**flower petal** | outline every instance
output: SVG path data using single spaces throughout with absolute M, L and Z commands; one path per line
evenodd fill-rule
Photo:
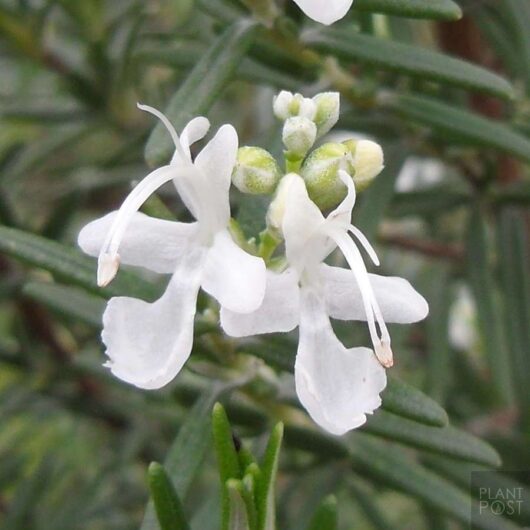
M 120 261 L 124 264 L 144 267 L 157 273 L 172 273 L 181 259 L 188 251 L 189 243 L 197 236 L 197 223 L 181 223 L 153 218 L 136 211 L 127 227 L 119 248 Z M 105 238 L 118 211 L 114 211 L 87 224 L 80 232 L 78 238 L 78 244 L 84 252 L 92 256 L 98 256 Z
M 287 259 L 300 273 L 304 268 L 309 268 L 314 264 L 320 263 L 336 246 L 327 236 L 322 234 L 322 229 L 325 225 L 325 219 L 321 212 L 309 197 L 303 178 L 295 174 L 290 174 L 284 177 L 287 183 L 285 187 L 286 193 L 282 224 L 282 230 L 285 241 Z
M 107 348 L 106 353 L 110 360 L 106 364 L 115 376 L 140 388 L 149 389 L 159 388 L 170 382 L 178 373 L 189 356 L 192 348 L 194 319 L 196 311 L 196 303 L 205 256 L 205 249 L 194 248 L 181 263 L 172 277 L 165 292 L 160 299 L 152 303 L 129 297 L 117 297 L 110 300 L 104 313 L 102 338 Z
M 214 228 L 221 229 L 226 227 L 230 217 L 229 193 L 232 172 L 236 162 L 238 143 L 238 137 L 234 128 L 230 125 L 223 125 L 214 137 L 202 150 L 195 159 L 195 167 L 206 177 L 202 183 L 203 187 L 202 194 L 203 200 L 207 202 L 208 215 L 213 218 Z
M 263 302 L 257 310 L 251 313 L 243 314 L 233 312 L 223 307 L 221 311 L 221 325 L 227 334 L 234 337 L 242 337 L 266 333 L 291 331 L 298 325 L 299 315 L 299 296 L 298 277 L 294 269 L 288 269 L 281 273 L 267 272 L 266 290 Z
M 325 2 L 322 0 L 294 0 L 295 2 L 306 15 L 312 19 L 325 25 L 329 25 L 344 17 L 351 6 L 353 0 L 329 0 Z
M 210 123 L 207 118 L 201 116 L 193 118 L 184 128 L 181 134 L 180 141 L 182 147 L 186 153 L 190 161 L 191 159 L 190 145 L 202 139 L 207 133 L 210 127 Z
M 266 273 L 265 265 L 263 260 L 244 251 L 235 243 L 227 230 L 216 233 L 213 245 L 208 252 L 202 278 L 202 288 L 218 300 L 221 306 L 237 313 L 248 313 L 255 310 L 261 305 L 265 293 Z
M 343 346 L 334 333 L 325 310 L 324 303 L 313 291 L 303 288 L 301 294 L 301 306 L 300 337 L 295 366 L 295 379 L 297 393 L 301 402 L 315 422 L 332 434 L 340 435 L 365 423 L 367 414 L 373 413 L 381 404 L 380 392 L 386 387 L 386 373 L 371 350 L 363 347 L 348 349 Z
M 416 322 L 425 318 L 429 310 L 427 302 L 412 286 L 407 280 L 399 277 L 389 277 L 373 274 L 368 274 L 369 280 L 382 313 L 383 318 L 386 322 L 403 324 Z M 323 264 L 320 269 L 320 274 L 325 286 L 325 294 L 328 310 L 331 317 L 343 320 L 357 320 L 366 321 L 366 316 L 359 287 L 352 272 L 348 269 L 330 266 Z

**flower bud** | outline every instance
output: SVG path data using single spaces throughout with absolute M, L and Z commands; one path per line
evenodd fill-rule
M 317 107 L 314 101 L 308 98 L 304 98 L 300 93 L 293 94 L 287 91 L 281 91 L 278 95 L 274 97 L 273 104 L 273 110 L 276 117 L 281 120 L 284 121 L 291 117 L 298 116 L 313 120 L 317 110 Z
M 232 174 L 232 182 L 242 193 L 257 194 L 269 194 L 273 192 L 281 177 L 281 172 L 274 157 L 267 151 L 258 147 L 245 147 L 238 148 L 237 161 Z
M 276 117 L 281 120 L 285 120 L 291 116 L 290 109 L 291 104 L 293 101 L 294 97 L 292 93 L 287 91 L 281 91 L 278 95 L 274 97 L 273 102 L 273 111 Z
M 375 142 L 368 140 L 348 140 L 343 142 L 353 156 L 354 173 L 353 178 L 355 185 L 357 191 L 362 191 L 368 187 L 376 176 L 381 172 L 384 167 L 384 156 L 381 146 Z
M 325 92 L 317 95 L 312 99 L 316 106 L 316 111 L 314 119 L 318 132 L 318 137 L 322 136 L 331 130 L 331 128 L 338 122 L 340 107 L 340 96 L 338 92 Z
M 341 180 L 338 174 L 339 168 L 352 175 L 354 170 L 351 154 L 346 146 L 341 143 L 326 143 L 312 152 L 305 161 L 302 167 L 301 174 L 304 179 L 310 198 L 323 210 L 327 210 L 335 206 L 346 196 L 347 190 L 345 184 Z
M 278 186 L 273 200 L 270 204 L 267 214 L 267 225 L 279 233 L 282 234 L 282 224 L 285 211 L 285 207 L 290 186 L 299 177 L 294 173 L 289 173 L 282 178 Z
M 306 155 L 309 150 L 313 145 L 316 139 L 317 131 L 317 127 L 310 119 L 296 116 L 287 119 L 284 124 L 282 135 L 283 142 L 288 152 L 297 157 L 302 158 Z

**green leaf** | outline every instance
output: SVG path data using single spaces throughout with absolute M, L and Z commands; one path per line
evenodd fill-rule
M 387 519 L 385 511 L 379 507 L 376 499 L 371 492 L 365 491 L 365 487 L 352 481 L 349 485 L 349 488 L 362 510 L 374 528 L 376 530 L 391 530 L 394 528 Z
M 369 240 L 375 238 L 379 224 L 386 212 L 389 205 L 394 197 L 396 180 L 405 161 L 407 152 L 405 146 L 400 142 L 385 147 L 385 168 L 381 174 L 377 176 L 372 185 L 360 195 L 360 204 L 355 208 L 353 220 L 354 224 L 360 228 Z
M 226 484 L 228 499 L 228 503 L 229 517 L 227 523 L 227 530 L 251 530 L 247 511 L 247 507 L 243 497 L 243 486 L 240 480 L 229 479 Z
M 43 459 L 33 471 L 31 475 L 19 483 L 12 496 L 13 500 L 10 504 L 9 509 L 2 519 L 2 526 L 11 530 L 27 530 L 32 524 L 32 513 L 34 513 L 35 506 L 38 506 L 42 496 L 48 491 L 48 479 L 53 476 L 54 464 L 50 457 Z
M 167 475 L 164 469 L 160 464 L 154 462 L 150 464 L 148 471 L 148 481 L 150 490 L 158 520 L 161 530 L 189 530 L 189 526 L 185 517 L 180 500 L 171 481 Z
M 431 398 L 419 390 L 392 376 L 389 377 L 387 386 L 382 395 L 382 408 L 387 411 L 399 416 L 424 424 L 436 427 L 445 427 L 448 423 L 448 419 L 447 414 L 443 408 Z
M 171 46 L 150 47 L 142 50 L 137 54 L 136 58 L 141 61 L 149 64 L 160 63 L 171 66 L 175 68 L 189 68 L 195 66 L 202 56 L 204 52 L 202 45 L 195 43 L 192 46 L 188 41 Z M 236 77 L 253 83 L 270 86 L 280 89 L 289 90 L 297 90 L 299 87 L 299 82 L 296 77 L 290 75 L 275 68 L 267 66 L 248 57 L 246 57 L 241 60 L 234 77 Z
M 275 517 L 275 504 L 276 478 L 279 458 L 279 454 L 283 437 L 284 428 L 282 423 L 278 423 L 274 428 L 270 436 L 261 465 L 261 473 L 258 481 L 256 485 L 256 501 L 258 516 L 258 530 L 275 530 L 276 526 Z
M 214 404 L 227 387 L 218 384 L 213 386 L 200 397 L 189 412 L 186 420 L 181 426 L 177 436 L 169 450 L 163 466 L 168 474 L 179 497 L 184 500 L 193 480 L 199 469 L 210 447 L 211 441 L 210 431 L 211 427 L 210 412 Z M 150 501 L 140 530 L 158 530 L 153 504 Z
M 525 423 L 530 429 L 530 394 L 528 387 L 527 375 L 530 371 L 530 357 L 528 353 L 528 346 L 530 342 L 530 273 L 528 267 L 529 252 L 527 220 L 524 212 L 509 208 L 504 210 L 499 215 L 497 236 L 501 283 L 503 296 L 502 303 L 503 311 L 499 312 L 498 308 L 493 316 L 504 325 L 508 342 L 515 390 Z
M 135 274 L 125 271 L 121 271 L 112 283 L 104 289 L 98 287 L 96 281 L 96 273 L 97 267 L 95 259 L 85 255 L 75 249 L 30 233 L 25 232 L 14 228 L 0 227 L 0 250 L 7 254 L 34 266 L 47 270 L 61 278 L 94 292 L 105 298 L 126 294 L 135 297 L 149 300 L 155 298 L 158 293 L 158 289 Z
M 446 214 L 453 209 L 467 204 L 470 199 L 470 193 L 462 189 L 445 185 L 434 186 L 424 190 L 418 190 L 398 193 L 394 195 L 389 212 L 389 217 L 399 217 L 415 216 L 429 217 Z
M 285 442 L 287 446 L 319 455 L 319 457 L 327 459 L 343 459 L 347 457 L 349 453 L 347 446 L 339 439 L 315 428 L 307 428 L 294 425 L 285 425 Z
M 506 14 L 510 22 L 509 26 L 518 48 L 517 55 L 521 57 L 521 66 L 524 70 L 519 73 L 524 76 L 527 94 L 530 90 L 530 36 L 528 30 L 530 22 L 530 7 L 527 2 L 522 2 L 518 0 L 500 0 L 501 8 Z
M 40 303 L 57 311 L 66 317 L 82 321 L 96 328 L 100 328 L 102 324 L 102 317 L 106 302 L 102 297 L 91 294 L 77 288 L 50 283 L 38 282 L 30 282 L 25 284 L 22 291 L 24 295 Z
M 213 408 L 212 417 L 212 427 L 213 437 L 222 488 L 221 500 L 222 518 L 222 530 L 228 530 L 231 517 L 231 507 L 234 493 L 230 491 L 227 484 L 230 479 L 240 479 L 242 474 L 230 424 L 224 408 L 220 403 L 216 403 Z
M 376 12 L 403 17 L 418 18 L 424 18 L 436 20 L 459 20 L 462 16 L 462 11 L 458 5 L 451 0 L 355 0 L 353 8 L 361 11 Z
M 517 513 L 514 513 L 514 518 L 527 525 L 530 523 L 530 491 L 521 483 L 506 475 L 490 470 L 486 473 L 482 473 L 480 478 L 481 486 L 490 488 L 491 491 L 514 491 L 519 488 L 520 498 L 523 502 L 518 506 Z M 476 472 L 482 472 L 484 468 L 469 464 L 465 464 L 449 461 L 443 458 L 431 456 L 423 460 L 425 464 L 466 491 L 469 491 L 471 473 Z M 480 500 L 480 492 L 478 488 L 473 488 L 470 493 L 475 496 Z
M 428 97 L 413 95 L 393 95 L 385 99 L 384 104 L 398 113 L 404 118 L 431 128 L 438 137 L 450 144 L 456 141 L 477 146 L 491 147 L 510 154 L 530 162 L 530 141 L 524 136 L 509 128 L 506 124 L 483 117 L 462 108 L 453 106 Z
M 426 391 L 431 397 L 439 402 L 445 403 L 451 380 L 451 355 L 449 323 L 450 310 L 452 301 L 452 286 L 449 267 L 444 264 L 438 263 L 432 265 L 425 273 L 426 288 L 425 293 L 429 302 L 429 316 L 426 323 L 428 350 L 428 365 Z M 438 278 L 436 282 L 431 281 L 434 277 Z
M 379 411 L 369 418 L 362 430 L 378 436 L 424 450 L 437 453 L 457 459 L 498 468 L 501 462 L 499 455 L 489 444 L 465 432 L 451 426 L 443 427 L 429 427 L 410 420 L 393 415 L 384 411 Z
M 220 403 L 216 403 L 213 408 L 212 417 L 212 428 L 214 444 L 216 451 L 221 482 L 223 483 L 232 478 L 238 479 L 242 477 L 242 474 L 230 424 L 224 408 Z
M 470 518 L 472 502 L 471 497 L 452 484 L 408 458 L 405 453 L 387 444 L 379 442 L 368 435 L 357 433 L 351 452 L 353 467 L 369 477 L 389 487 L 396 489 L 423 501 L 430 506 L 458 519 L 466 524 L 470 524 Z M 485 530 L 516 530 L 515 525 L 503 519 L 493 517 L 489 520 L 484 519 L 478 528 Z
M 337 530 L 338 525 L 337 502 L 335 496 L 329 494 L 322 502 L 314 515 L 308 528 L 308 530 Z
M 247 20 L 241 20 L 228 27 L 211 46 L 208 51 L 195 66 L 179 89 L 173 96 L 165 110 L 165 114 L 177 130 L 181 130 L 191 118 L 206 113 L 228 83 L 233 77 L 244 55 L 255 37 L 257 26 Z M 152 132 L 148 141 L 145 152 L 146 159 L 150 165 L 156 165 L 167 162 L 173 151 L 171 140 L 163 126 L 160 122 Z
M 467 241 L 467 264 L 469 283 L 473 293 L 477 309 L 478 322 L 482 339 L 482 345 L 485 351 L 493 384 L 493 389 L 496 393 L 500 405 L 507 405 L 513 402 L 513 387 L 510 363 L 510 359 L 503 334 L 502 320 L 499 318 L 498 301 L 495 297 L 495 287 L 492 270 L 489 263 L 490 259 L 486 229 L 483 219 L 483 215 L 477 205 L 471 212 L 469 223 Z
M 346 62 L 359 62 L 418 78 L 423 81 L 430 80 L 490 94 L 506 99 L 512 99 L 514 95 L 513 88 L 507 80 L 489 71 L 462 60 L 443 54 L 396 41 L 377 38 L 370 35 L 358 33 L 352 30 L 336 29 L 329 29 L 309 37 L 309 44 L 320 52 L 331 54 Z

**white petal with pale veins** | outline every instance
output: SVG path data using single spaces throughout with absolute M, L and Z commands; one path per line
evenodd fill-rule
M 159 388 L 170 382 L 177 374 L 190 355 L 193 341 L 193 329 L 197 298 L 206 252 L 204 248 L 192 248 L 174 273 L 163 296 L 152 304 L 131 297 L 117 297 L 110 300 L 104 313 L 102 338 L 107 348 L 106 353 L 109 358 L 107 365 L 115 376 L 140 388 L 149 389 Z
M 380 394 L 386 385 L 386 372 L 377 360 L 372 350 L 363 347 L 346 349 L 334 334 L 322 299 L 312 290 L 303 287 L 301 294 L 301 306 L 300 337 L 295 366 L 295 375 L 296 389 L 300 400 L 314 421 L 332 434 L 341 435 L 365 423 L 367 414 L 373 413 L 381 404 Z
M 265 292 L 265 282 L 266 272 L 265 265 L 262 259 L 247 253 L 236 244 L 227 230 L 218 233 L 215 237 L 213 245 L 208 251 L 202 279 L 202 286 L 204 290 L 218 300 L 221 306 L 239 313 L 248 313 L 255 310 L 261 305 Z
M 223 307 L 221 311 L 221 325 L 227 334 L 234 337 L 241 337 L 274 332 L 285 332 L 290 331 L 298 325 L 299 317 L 299 291 L 297 274 L 292 268 L 280 273 L 267 271 L 266 291 L 262 304 L 257 310 L 251 313 L 243 314 L 236 313 Z
M 137 211 L 131 218 L 119 247 L 120 262 L 124 264 L 144 267 L 157 273 L 172 273 L 181 259 L 187 253 L 189 244 L 195 239 L 198 229 L 196 223 L 181 223 L 153 218 Z M 98 256 L 106 236 L 118 212 L 114 211 L 87 224 L 80 232 L 78 238 L 78 244 L 84 252 L 92 256 Z
M 426 301 L 412 286 L 407 280 L 397 277 L 389 277 L 373 274 L 367 274 L 376 299 L 378 303 L 384 320 L 391 323 L 412 323 L 424 319 L 428 313 L 428 305 Z M 359 287 L 351 270 L 337 267 L 333 267 L 323 264 L 320 268 L 320 275 L 325 286 L 324 290 L 326 298 L 328 310 L 331 317 L 343 320 L 366 320 L 366 316 Z

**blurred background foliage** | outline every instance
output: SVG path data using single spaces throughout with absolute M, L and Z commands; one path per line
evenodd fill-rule
M 278 529 L 307 529 L 317 504 L 330 493 L 337 497 L 340 529 L 468 529 L 471 502 L 470 471 L 494 468 L 492 486 L 517 486 L 513 471 L 530 469 L 530 270 L 529 263 L 530 61 L 530 0 L 425 0 L 356 0 L 347 18 L 329 29 L 306 20 L 292 1 L 279 2 L 283 14 L 270 29 L 251 22 L 252 0 L 1 0 L 0 5 L 0 413 L 0 523 L 5 530 L 157 529 L 151 509 L 142 524 L 148 493 L 146 470 L 152 460 L 163 462 L 194 530 L 219 529 L 219 481 L 210 440 L 210 410 L 215 400 L 224 401 L 237 442 L 261 454 L 272 425 L 281 419 L 286 428 L 278 475 Z M 385 273 L 407 277 L 427 298 L 432 309 L 429 318 L 418 326 L 391 329 L 397 362 L 381 408 L 362 428 L 341 439 L 327 436 L 309 423 L 293 397 L 290 381 L 297 336 L 269 336 L 247 341 L 231 341 L 218 330 L 215 306 L 201 298 L 193 357 L 173 384 L 158 392 L 139 391 L 116 380 L 101 366 L 104 358 L 99 336 L 104 299 L 120 292 L 152 300 L 163 287 L 140 271 L 122 271 L 110 287 L 102 291 L 95 286 L 95 261 L 76 250 L 76 235 L 82 224 L 118 206 L 134 182 L 168 155 L 169 141 L 151 119 L 135 109 L 137 100 L 165 110 L 179 129 L 191 115 L 207 113 L 215 127 L 228 120 L 238 128 L 241 144 L 261 145 L 280 155 L 279 126 L 271 116 L 272 95 L 281 88 L 311 95 L 325 89 L 340 90 L 342 105 L 338 130 L 375 138 L 386 150 L 386 170 L 360 198 L 353 220 L 377 245 Z M 267 199 L 234 195 L 234 213 L 250 238 L 260 231 Z M 150 215 L 183 217 L 183 207 L 167 189 L 144 206 Z M 525 510 L 515 518 L 496 517 L 479 527 L 493 530 L 514 529 L 530 523 L 530 500 L 526 499 Z M 337 331 L 350 344 L 365 340 L 363 326 L 337 325 Z

